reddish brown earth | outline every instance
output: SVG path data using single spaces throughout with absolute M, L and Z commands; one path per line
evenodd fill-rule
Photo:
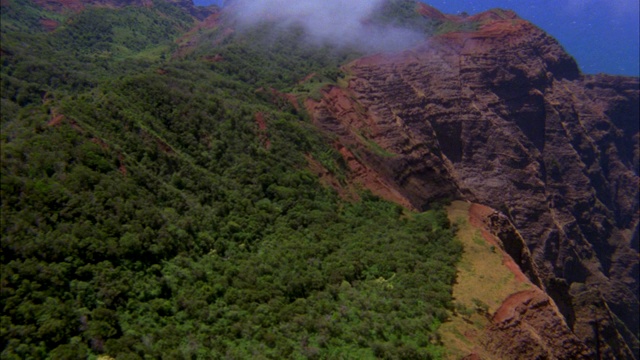
M 119 170 L 123 176 L 127 177 L 127 168 L 126 168 L 124 156 L 121 154 L 120 153 L 118 157 L 119 165 Z
M 191 29 L 174 41 L 179 47 L 174 53 L 173 57 L 181 57 L 186 55 L 193 51 L 195 47 L 199 42 L 203 30 L 215 29 L 222 25 L 220 19 L 221 12 L 214 8 L 205 18 L 200 21 Z M 213 56 L 206 56 L 202 59 L 208 62 L 217 62 L 225 60 L 219 53 Z M 226 28 L 221 36 L 221 39 L 217 39 L 215 42 L 221 41 L 230 34 Z
M 202 59 L 208 62 L 215 63 L 219 62 L 224 61 L 224 57 L 222 55 L 218 54 L 217 54 L 213 56 L 206 56 Z
M 55 114 L 55 112 L 47 123 L 48 126 L 56 126 L 62 123 L 63 120 L 65 120 L 65 116 L 61 114 Z
M 492 317 L 491 322 L 482 339 L 483 345 L 492 353 L 501 358 L 526 359 L 589 359 L 594 355 L 570 330 L 559 312 L 548 295 L 538 289 L 524 291 L 510 295 Z
M 307 154 L 305 157 L 309 165 L 309 170 L 316 175 L 319 179 L 321 184 L 326 187 L 330 187 L 336 190 L 336 191 L 341 198 L 347 200 L 356 200 L 354 193 L 348 191 L 343 185 L 337 178 L 334 174 L 333 174 L 317 160 L 311 155 Z
M 59 114 L 55 111 L 51 114 L 51 117 L 47 123 L 47 126 L 55 127 L 56 126 L 60 126 L 63 122 L 67 121 L 72 128 L 81 133 L 85 133 L 85 130 L 80 126 L 76 120 L 67 118 L 65 115 Z
M 262 94 L 264 96 L 274 105 L 283 111 L 293 111 L 298 112 L 301 107 L 301 103 L 298 98 L 298 95 L 279 91 L 277 89 L 271 88 L 266 89 L 263 87 L 261 87 L 256 90 L 256 93 Z
M 81 133 L 84 133 L 84 131 L 80 125 L 74 120 L 68 118 L 61 114 L 57 114 L 57 111 L 54 111 L 50 119 L 47 123 L 47 126 L 55 127 L 56 126 L 60 126 L 64 121 L 68 121 L 72 128 Z M 123 154 L 119 152 L 118 157 L 118 162 L 119 164 L 118 169 L 123 176 L 127 177 L 127 169 L 125 163 L 125 158 Z M 103 150 L 107 150 L 111 147 L 102 139 L 95 137 L 91 137 L 90 141 L 101 147 Z M 159 141 L 158 146 L 164 151 L 169 152 L 171 151 L 170 147 L 167 151 Z M 169 145 L 163 144 L 167 147 Z
M 423 3 L 419 3 L 417 10 L 419 14 L 427 18 L 443 21 L 448 20 L 455 20 L 456 17 L 444 14 L 435 8 Z
M 494 271 L 503 275 L 505 270 L 500 266 L 494 269 L 481 263 L 483 256 L 477 257 L 472 261 L 468 254 L 463 255 L 466 271 L 461 271 L 460 283 L 454 285 L 454 293 L 458 306 L 469 306 L 469 300 L 475 307 L 487 300 L 490 304 L 484 309 L 476 308 L 479 314 L 483 314 L 487 321 L 462 317 L 467 324 L 474 324 L 471 328 L 460 323 L 461 318 L 460 314 L 456 314 L 450 323 L 445 324 L 442 329 L 445 346 L 458 356 L 469 355 L 464 358 L 485 359 L 589 359 L 595 357 L 595 353 L 571 331 L 555 303 L 541 287 L 535 264 L 531 264 L 533 271 L 528 277 L 514 259 L 526 257 L 531 262 L 530 256 L 522 238 L 518 234 L 512 223 L 498 211 L 484 205 L 470 203 L 466 205 L 468 225 L 462 224 L 461 234 L 463 243 L 471 241 L 477 246 L 478 240 L 468 238 L 470 232 L 481 233 L 486 243 L 495 247 L 491 252 L 502 256 L 502 265 L 512 273 L 514 278 L 507 280 L 499 280 L 488 273 Z M 466 208 L 458 202 L 451 205 L 450 218 L 460 218 L 461 214 L 458 210 Z M 469 287 L 468 280 L 480 282 L 495 288 L 494 293 L 483 288 Z M 466 340 L 463 344 L 451 340 L 451 333 L 459 340 L 462 333 Z M 476 247 L 470 247 L 466 243 L 464 251 L 483 251 Z
M 166 154 L 171 154 L 175 153 L 175 152 L 171 145 L 158 136 L 154 134 L 144 130 L 140 132 L 142 140 L 150 144 L 154 143 L 159 151 Z
M 481 348 L 486 359 L 590 359 L 596 354 L 572 332 L 553 300 L 542 289 L 536 266 L 531 260 L 531 255 L 513 225 L 506 217 L 490 207 L 477 204 L 471 204 L 468 211 L 469 222 L 474 228 L 479 230 L 486 242 L 500 248 L 503 256 L 502 262 L 513 274 L 516 281 L 529 285 L 530 290 L 519 291 L 506 297 L 495 312 L 487 315 L 490 321 L 487 326 L 471 334 L 464 334 L 470 342 Z M 529 266 L 519 266 L 514 259 Z M 477 359 L 481 359 L 481 355 L 475 354 Z
M 51 19 L 40 19 L 40 23 L 41 25 L 45 30 L 50 32 L 55 30 L 56 29 L 60 26 L 60 23 L 58 21 Z
M 267 131 L 267 126 L 263 112 L 259 112 L 255 114 L 255 120 L 258 127 L 258 137 L 261 143 L 266 150 L 270 149 L 271 145 L 270 139 L 269 139 Z
M 321 101 L 308 100 L 305 105 L 318 127 L 338 137 L 337 148 L 358 173 L 369 174 L 358 178 L 375 193 L 383 195 L 376 183 L 381 183 L 420 210 L 436 199 L 448 197 L 465 199 L 498 209 L 504 214 L 494 216 L 494 229 L 522 271 L 551 297 L 548 306 L 534 299 L 530 303 L 543 305 L 516 314 L 522 318 L 548 307 L 557 307 L 563 317 L 550 322 L 524 322 L 540 331 L 552 326 L 555 334 L 574 334 L 594 357 L 638 358 L 638 241 L 639 85 L 638 78 L 581 74 L 574 61 L 555 40 L 538 28 L 508 12 L 493 11 L 472 17 L 483 24 L 477 31 L 449 33 L 432 38 L 422 45 L 398 54 L 381 54 L 356 60 L 343 68 L 349 75 L 348 86 L 327 88 Z M 518 352 L 507 358 L 564 358 L 552 348 L 564 344 L 555 340 L 526 354 Z M 500 230 L 508 222 L 514 227 Z
M 103 140 L 99 138 L 93 137 L 92 139 L 91 137 L 91 142 L 92 142 L 99 146 L 104 150 L 108 150 L 109 149 L 109 145 Z
M 309 81 L 318 75 L 316 73 L 312 73 L 308 75 L 305 78 L 298 82 L 298 84 L 303 84 Z

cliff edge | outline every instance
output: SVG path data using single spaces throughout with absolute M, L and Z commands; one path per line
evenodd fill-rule
M 500 210 L 523 239 L 541 280 L 541 287 L 557 306 L 569 330 L 600 358 L 638 358 L 638 244 L 639 78 L 581 74 L 574 60 L 555 40 L 540 29 L 510 13 L 496 10 L 469 18 L 480 24 L 475 31 L 455 31 L 434 36 L 422 45 L 398 54 L 380 54 L 359 59 L 343 67 L 347 75 L 340 85 L 325 89 L 321 101 L 308 100 L 306 105 L 318 127 L 337 136 L 337 147 L 346 149 L 415 208 L 419 209 L 436 199 L 448 197 L 472 201 Z M 527 265 L 519 261 L 526 274 Z M 387 190 L 379 195 L 389 198 Z

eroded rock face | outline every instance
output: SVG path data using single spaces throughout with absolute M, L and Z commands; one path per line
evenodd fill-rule
M 536 289 L 536 290 L 523 291 L 512 295 L 505 301 L 492 317 L 491 324 L 485 332 L 482 342 L 487 349 L 500 358 L 513 359 L 588 359 L 594 357 L 594 352 L 589 350 L 567 327 L 562 316 L 558 313 L 549 297 L 544 293 Z
M 469 33 L 451 33 L 434 37 L 421 46 L 398 54 L 373 56 L 360 59 L 346 66 L 348 85 L 327 89 L 323 100 L 306 104 L 318 126 L 338 137 L 339 142 L 419 209 L 437 198 L 450 196 L 485 204 L 504 212 L 526 243 L 542 280 L 542 286 L 563 314 L 566 326 L 594 351 L 594 356 L 605 355 L 604 349 L 622 349 L 638 358 L 638 244 L 639 78 L 581 75 L 575 62 L 555 40 L 528 22 L 516 18 L 488 14 L 480 30 Z M 593 306 L 610 315 L 609 331 L 592 331 L 588 325 L 593 322 L 589 310 Z

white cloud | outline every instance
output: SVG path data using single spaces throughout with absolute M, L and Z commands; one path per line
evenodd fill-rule
M 284 26 L 295 25 L 302 25 L 307 31 L 312 41 L 325 42 L 340 46 L 357 46 L 366 51 L 394 51 L 406 48 L 422 40 L 423 36 L 407 29 L 388 27 L 373 26 L 368 20 L 371 16 L 381 5 L 384 0 L 327 0 L 323 1 L 313 0 L 236 0 L 231 7 L 241 25 L 250 26 L 264 20 L 276 21 Z

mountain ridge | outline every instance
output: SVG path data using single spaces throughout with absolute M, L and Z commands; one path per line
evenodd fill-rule
M 551 358 L 600 357 L 637 358 L 638 288 L 638 78 L 581 74 L 575 62 L 556 41 L 512 12 L 496 10 L 470 16 L 447 16 L 426 5 L 415 3 L 410 24 L 426 32 L 426 42 L 402 52 L 366 54 L 348 49 L 306 46 L 301 29 L 272 31 L 267 27 L 236 32 L 224 8 L 193 11 L 191 2 L 145 2 L 123 9 L 124 2 L 99 2 L 85 9 L 70 1 L 71 14 L 47 16 L 61 21 L 30 37 L 37 54 L 53 54 L 51 63 L 41 62 L 12 37 L 11 23 L 3 21 L 3 193 L 3 280 L 2 303 L 12 314 L 3 319 L 3 353 L 36 356 L 38 345 L 18 345 L 15 335 L 33 328 L 54 354 L 106 353 L 115 356 L 163 355 L 160 328 L 173 343 L 172 356 L 205 356 L 207 348 L 232 356 L 329 356 L 329 349 L 362 357 L 445 356 L 434 330 L 453 308 L 449 287 L 458 246 L 445 240 L 449 231 L 441 213 L 418 214 L 447 199 L 461 199 L 498 209 L 485 225 L 532 283 L 548 295 L 512 298 L 514 324 L 496 312 L 476 346 L 503 359 L 542 353 Z M 411 285 L 427 286 L 421 299 L 435 299 L 439 305 L 421 304 L 420 325 L 405 318 L 391 330 L 379 327 L 392 288 L 412 300 Z M 42 301 L 42 291 L 24 292 L 27 306 L 14 306 L 21 290 L 51 281 L 62 289 L 72 285 L 82 297 L 72 301 L 67 292 Z M 443 245 L 430 260 L 416 244 L 430 245 L 404 231 L 427 234 L 432 227 Z M 128 34 L 123 16 L 150 19 L 143 42 Z M 214 341 L 192 320 L 195 315 L 237 340 Z M 393 1 L 381 21 L 398 23 L 412 3 Z M 293 255 L 280 266 L 264 256 L 275 253 L 279 239 Z M 433 283 L 424 280 L 419 262 L 440 269 Z M 59 145 L 57 160 L 38 149 L 45 139 Z M 176 276 L 193 281 L 193 298 L 176 284 Z M 410 314 L 418 311 L 396 296 L 393 305 Z M 267 315 L 282 310 L 277 321 L 252 312 L 251 301 Z M 365 333 L 357 321 L 374 319 L 375 333 Z M 331 273 L 319 264 L 339 260 L 332 252 L 353 260 L 337 262 Z M 122 282 L 109 273 L 127 279 L 144 279 L 150 286 L 141 291 L 137 282 Z M 190 344 L 175 346 L 178 334 L 195 334 Z M 33 274 L 34 262 L 54 275 L 49 279 Z M 363 219 L 368 216 L 393 229 L 393 235 Z M 96 10 L 112 16 L 94 24 L 89 21 Z M 535 337 L 546 332 L 565 334 L 550 342 Z M 391 265 L 374 252 L 391 247 Z M 262 259 L 268 264 L 256 271 L 233 264 L 257 264 Z M 563 315 L 544 323 L 537 311 Z M 58 12 L 66 2 L 39 2 Z M 406 338 L 408 328 L 429 340 Z M 74 61 L 85 62 L 92 72 L 79 71 Z M 534 335 L 514 329 L 522 320 Z M 293 266 L 303 270 L 300 282 L 290 272 Z M 362 237 L 374 238 L 378 248 L 362 243 Z M 51 300 L 65 305 L 51 314 Z M 149 257 L 146 266 L 135 262 L 137 256 Z M 74 257 L 66 262 L 65 241 Z M 350 226 L 359 234 L 344 239 Z M 378 196 L 406 207 L 386 205 Z M 332 309 L 331 297 L 344 305 Z M 50 321 L 32 314 L 50 314 Z M 89 226 L 99 229 L 92 239 Z M 368 293 L 373 304 L 359 297 Z M 246 330 L 259 323 L 263 330 Z

